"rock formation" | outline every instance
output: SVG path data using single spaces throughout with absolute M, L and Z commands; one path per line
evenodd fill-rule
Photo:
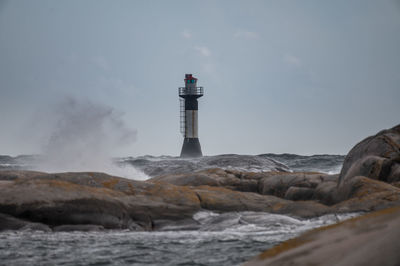
M 400 244 L 398 240 L 400 237 L 400 208 L 396 207 L 375 212 L 359 217 L 326 227 L 315 229 L 296 238 L 284 242 L 262 253 L 251 261 L 245 264 L 245 266 L 277 266 L 296 265 L 300 266 L 311 265 L 350 265 L 355 266 L 374 265 L 397 266 L 400 262 Z
M 244 211 L 261 211 L 307 218 L 325 214 L 363 211 L 367 212 L 393 206 L 400 205 L 400 189 L 398 183 L 400 126 L 384 131 L 357 144 L 346 158 L 344 167 L 340 175 L 330 175 L 313 172 L 287 172 L 274 170 L 270 172 L 250 172 L 217 168 L 158 176 L 146 181 L 136 181 L 94 172 L 76 173 L 46 173 L 20 170 L 0 171 L 0 230 L 33 228 L 43 230 L 97 230 L 110 229 L 155 230 L 178 223 L 187 224 L 190 229 L 197 224 L 192 215 L 201 210 L 209 210 L 219 212 Z M 227 158 L 220 157 L 218 163 Z
M 352 148 L 346 157 L 341 171 L 339 180 L 341 185 L 355 176 L 365 176 L 374 179 L 390 183 L 392 183 L 400 181 L 400 124 L 390 129 L 384 130 L 376 134 L 365 139 Z
M 342 223 L 314 230 L 294 239 L 288 240 L 273 248 L 266 251 L 245 265 L 251 266 L 264 265 L 384 265 L 400 265 L 400 247 L 398 239 L 400 235 L 400 185 L 400 124 L 390 129 L 382 131 L 373 136 L 366 138 L 355 146 L 346 157 L 337 183 L 333 180 L 319 183 L 315 189 L 313 197 L 326 204 L 331 205 L 331 210 L 336 212 L 357 211 L 370 211 L 379 210 Z M 311 192 L 308 188 L 299 190 L 291 187 L 286 192 L 285 197 L 292 199 L 310 197 Z

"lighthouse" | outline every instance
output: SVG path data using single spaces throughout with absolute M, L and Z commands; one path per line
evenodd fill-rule
M 183 144 L 180 157 L 201 157 L 202 153 L 198 135 L 198 98 L 202 97 L 204 92 L 203 87 L 197 87 L 197 79 L 191 74 L 185 74 L 185 87 L 179 87 L 180 107 L 180 124 L 181 132 L 184 138 Z

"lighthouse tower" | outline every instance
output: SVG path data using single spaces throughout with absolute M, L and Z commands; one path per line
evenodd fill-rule
M 180 157 L 201 157 L 202 153 L 200 144 L 198 136 L 198 101 L 197 99 L 203 96 L 203 87 L 197 87 L 197 79 L 190 74 L 186 74 L 184 79 L 185 87 L 179 87 L 179 94 L 181 106 L 180 119 L 181 132 L 184 136 L 184 140 L 182 148 Z

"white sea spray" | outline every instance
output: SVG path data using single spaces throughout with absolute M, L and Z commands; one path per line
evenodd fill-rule
M 149 177 L 143 173 L 130 165 L 117 165 L 112 158 L 110 152 L 127 145 L 132 145 L 136 139 L 137 131 L 127 126 L 124 122 L 121 114 L 111 107 L 106 105 L 92 102 L 88 100 L 79 100 L 75 98 L 66 98 L 53 106 L 46 118 L 48 122 L 49 133 L 42 146 L 42 151 L 43 155 L 34 169 L 49 172 L 74 172 L 81 171 L 102 172 L 123 177 L 142 180 Z

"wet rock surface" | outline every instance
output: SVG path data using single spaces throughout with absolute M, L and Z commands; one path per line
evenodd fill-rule
M 312 230 L 296 238 L 284 242 L 275 247 L 264 252 L 251 261 L 244 265 L 248 266 L 271 265 L 277 266 L 290 265 L 356 265 L 390 265 L 395 266 L 400 264 L 400 244 L 398 240 L 400 236 L 400 207 L 374 212 L 333 225 Z

